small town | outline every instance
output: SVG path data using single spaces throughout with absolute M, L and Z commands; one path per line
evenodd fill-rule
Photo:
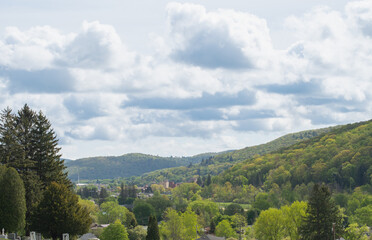
M 0 4 L 0 240 L 372 240 L 372 0 L 263 0 L 257 1 L 235 0 L 140 0 L 136 1 L 104 0 L 2 0 Z

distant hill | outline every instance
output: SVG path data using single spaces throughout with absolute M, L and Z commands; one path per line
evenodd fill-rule
M 235 186 L 240 186 L 250 184 L 257 187 L 262 187 L 267 190 L 288 185 L 297 190 L 296 186 L 305 186 L 310 183 L 323 182 L 327 183 L 335 189 L 346 189 L 351 190 L 355 187 L 371 184 L 372 168 L 372 120 L 368 121 L 341 126 L 327 133 L 265 155 L 253 157 L 235 165 L 218 176 L 214 178 L 214 182 L 224 185 L 228 182 Z
M 159 169 L 181 166 L 185 166 L 198 163 L 207 158 L 214 156 L 219 153 L 206 153 L 197 155 L 190 157 L 162 157 L 136 153 L 131 153 L 120 156 L 100 157 L 95 157 L 79 159 L 74 161 L 65 160 L 65 164 L 67 167 L 68 176 L 72 181 L 76 181 L 78 178 L 78 172 L 80 180 L 111 179 L 122 177 L 122 178 L 136 176 Z
M 153 172 L 143 174 L 142 176 L 130 179 L 135 183 L 140 185 L 167 179 L 170 181 L 179 182 L 185 182 L 200 175 L 201 176 L 205 176 L 209 174 L 213 175 L 217 175 L 237 163 L 253 157 L 256 155 L 263 155 L 294 144 L 309 139 L 319 136 L 328 132 L 338 127 L 329 127 L 320 129 L 303 131 L 285 135 L 267 143 L 245 148 L 238 150 L 227 152 L 206 158 L 201 161 L 201 163 L 190 166 L 184 166 L 165 169 L 157 170 Z

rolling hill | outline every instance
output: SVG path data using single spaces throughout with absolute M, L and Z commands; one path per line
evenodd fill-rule
M 368 121 L 341 126 L 327 133 L 279 150 L 260 156 L 253 157 L 235 165 L 214 178 L 214 182 L 224 186 L 228 182 L 235 186 L 242 186 L 250 184 L 256 187 L 262 187 L 267 190 L 275 188 L 281 188 L 285 185 L 295 188 L 301 185 L 305 186 L 311 183 L 322 182 L 327 183 L 335 189 L 350 189 L 371 183 L 372 171 L 372 120 Z
M 153 172 L 143 174 L 142 176 L 130 178 L 130 181 L 135 183 L 141 185 L 153 182 L 160 182 L 166 179 L 170 181 L 179 182 L 186 182 L 198 176 L 205 176 L 209 174 L 213 176 L 218 175 L 235 164 L 242 161 L 253 157 L 256 155 L 262 155 L 294 144 L 311 138 L 316 137 L 331 131 L 334 127 L 303 131 L 285 135 L 267 143 L 245 148 L 238 150 L 223 153 L 203 159 L 199 164 L 195 164 L 191 166 L 183 166 L 157 170 Z
M 181 166 L 198 163 L 202 161 L 203 159 L 211 157 L 218 153 L 206 153 L 197 155 L 190 157 L 162 157 L 136 153 L 132 153 L 119 156 L 85 158 L 72 161 L 65 161 L 69 178 L 73 181 L 78 180 L 78 175 L 81 180 L 110 179 L 114 179 L 120 177 L 127 177 L 136 176 L 159 169 Z

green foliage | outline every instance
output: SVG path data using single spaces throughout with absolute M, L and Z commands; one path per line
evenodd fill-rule
M 160 226 L 160 233 L 163 239 L 174 240 L 191 240 L 197 238 L 197 228 L 196 230 L 197 222 L 197 215 L 189 209 L 185 213 L 181 214 L 177 213 L 177 211 L 170 208 L 165 211 L 165 221 L 162 222 Z
M 182 223 L 184 228 L 183 231 L 183 239 L 186 240 L 192 240 L 197 238 L 197 215 L 189 209 L 187 211 L 182 214 Z
M 300 234 L 300 228 L 303 224 L 303 221 L 306 216 L 307 203 L 305 202 L 299 202 L 297 201 L 295 202 L 289 206 L 287 205 L 282 207 L 281 210 L 283 214 L 283 221 L 284 229 L 286 236 L 289 236 L 291 240 L 297 240 L 301 239 Z
M 229 221 L 227 220 L 222 220 L 216 227 L 215 234 L 216 232 L 216 236 L 228 238 L 229 237 L 235 237 L 236 235 L 236 234 Z
M 146 240 L 160 240 L 159 229 L 157 220 L 155 216 L 150 216 L 149 219 L 147 231 Z
M 306 216 L 304 220 L 304 224 L 300 227 L 300 232 L 304 239 L 330 239 L 334 236 L 331 230 L 335 223 L 335 231 L 337 237 L 341 235 L 343 230 L 341 214 L 331 198 L 330 192 L 327 186 L 323 185 L 315 184 L 310 196 L 306 212 Z
M 220 215 L 219 209 L 218 205 L 214 202 L 209 200 L 198 200 L 194 201 L 189 204 L 189 208 L 199 216 L 200 216 L 200 221 L 202 225 L 206 227 L 209 226 L 210 222 L 211 219 L 219 215 Z
M 53 181 L 70 186 L 72 186 L 66 175 L 64 163 L 59 152 L 58 141 L 50 123 L 42 112 L 37 113 L 31 109 L 26 104 L 17 114 L 13 114 L 11 109 L 8 108 L 3 111 L 0 117 L 0 162 L 6 166 L 15 168 L 22 178 L 26 192 L 26 231 L 28 233 L 31 222 L 32 215 L 43 194 L 44 189 Z
M 127 229 L 128 235 L 129 240 L 146 240 L 147 233 L 143 226 L 136 226 L 135 228 L 131 229 Z
M 162 220 L 162 215 L 163 213 L 167 208 L 172 206 L 172 202 L 167 196 L 163 195 L 161 195 L 157 192 L 155 192 L 154 196 L 150 198 L 149 198 L 145 201 L 150 204 L 155 210 L 156 216 L 157 219 Z
M 356 187 L 371 185 L 372 161 L 372 147 L 370 144 L 372 141 L 372 119 L 370 121 L 347 125 L 334 128 L 327 133 L 265 155 L 255 156 L 235 165 L 218 176 L 213 178 L 213 182 L 218 184 L 213 191 L 214 200 L 219 201 L 231 201 L 251 203 L 257 193 L 252 189 L 247 189 L 248 183 L 252 184 L 256 188 L 260 188 L 269 194 L 266 202 L 261 202 L 259 206 L 254 207 L 261 209 L 288 204 L 296 200 L 304 200 L 315 182 L 323 182 L 329 185 L 333 189 L 351 191 Z
M 372 226 L 372 204 L 370 204 L 370 205 L 356 209 L 354 217 L 355 221 L 358 223 L 369 226 Z
M 225 208 L 224 214 L 231 216 L 236 214 L 237 213 L 241 214 L 245 212 L 244 211 L 243 207 L 240 207 L 242 206 L 236 203 L 231 203 L 233 204 L 229 204 L 226 209 Z
M 345 230 L 345 234 L 344 235 L 347 240 L 368 240 L 367 234 L 369 230 L 367 226 L 365 226 L 359 227 L 357 223 L 352 223 L 354 224 L 350 224 Z
M 25 201 L 25 191 L 23 182 L 16 170 L 13 168 L 9 168 L 0 165 L 0 192 L 1 190 L 0 199 L 0 226 L 9 232 L 17 232 L 22 231 L 25 225 L 26 202 Z
M 120 206 L 117 202 L 109 201 L 101 204 L 100 208 L 101 210 L 98 215 L 98 219 L 99 223 L 106 224 L 113 223 L 117 220 L 119 220 L 123 224 L 126 222 L 128 213 L 129 213 L 129 210 L 123 206 Z
M 281 240 L 285 235 L 284 220 L 284 216 L 282 211 L 278 209 L 270 208 L 270 209 L 262 211 L 256 221 L 253 227 L 254 228 L 255 236 L 260 240 Z
M 98 195 L 98 190 L 97 186 L 93 185 L 86 185 L 88 186 L 79 187 L 77 190 L 77 194 L 81 196 L 81 198 L 85 199 L 98 198 L 99 194 Z
M 92 218 L 93 222 L 97 222 L 98 220 L 99 207 L 93 202 L 95 201 L 87 200 L 79 198 L 79 204 L 81 207 L 86 209 L 89 213 L 90 217 Z
M 118 220 L 111 224 L 106 228 L 105 228 L 103 232 L 100 237 L 101 240 L 129 240 L 127 231 L 125 227 L 121 224 L 119 220 Z
M 130 186 L 126 185 L 122 182 L 120 187 L 120 191 L 118 199 L 119 204 L 123 205 L 124 204 L 132 204 L 136 197 L 137 197 L 137 193 L 136 186 L 132 185 Z
M 155 211 L 154 207 L 150 204 L 142 200 L 137 199 L 134 203 L 133 213 L 134 213 L 138 223 L 141 225 L 144 225 L 148 223 L 148 219 L 151 215 L 155 215 Z
M 41 232 L 46 237 L 52 237 L 53 239 L 57 239 L 57 237 L 61 237 L 63 233 L 68 233 L 73 236 L 86 233 L 87 232 L 92 221 L 86 208 L 81 207 L 78 202 L 78 197 L 69 189 L 65 185 L 52 182 L 50 185 L 45 191 L 43 198 L 35 211 L 32 227 L 35 231 Z
M 164 239 L 173 240 L 182 240 L 183 238 L 183 230 L 182 217 L 174 210 L 170 208 L 165 212 L 165 221 L 162 222 L 160 226 L 160 231 L 161 237 L 162 235 Z
M 160 182 L 165 179 L 176 182 L 186 182 L 190 179 L 200 176 L 206 176 L 210 175 L 215 176 L 221 173 L 231 167 L 235 164 L 251 158 L 257 155 L 261 155 L 276 151 L 281 148 L 290 146 L 301 141 L 315 137 L 328 132 L 334 128 L 323 128 L 325 129 L 310 130 L 286 135 L 267 143 L 234 151 L 230 151 L 213 156 L 203 155 L 204 158 L 200 164 L 194 164 L 188 167 L 184 166 L 158 170 L 152 172 L 146 173 L 141 176 L 134 179 L 135 183 L 142 185 L 152 181 Z M 249 184 L 247 178 L 236 179 L 235 185 Z M 208 186 L 213 182 L 207 178 L 205 185 Z
M 188 200 L 189 200 L 194 197 L 194 195 L 200 191 L 201 189 L 201 188 L 198 184 L 194 183 L 183 183 L 172 190 L 172 196 L 175 198 L 184 198 Z
M 78 171 L 80 179 L 86 179 L 90 180 L 137 176 L 159 169 L 182 166 L 186 166 L 190 163 L 199 163 L 204 158 L 216 155 L 216 153 L 209 153 L 198 155 L 191 157 L 163 157 L 134 153 L 133 153 L 115 157 L 96 157 L 79 159 L 74 161 L 70 161 L 66 163 L 67 169 L 70 179 L 76 181 L 78 177 Z M 162 182 L 165 178 L 161 180 Z

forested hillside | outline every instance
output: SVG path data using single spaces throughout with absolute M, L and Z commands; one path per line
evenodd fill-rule
M 312 138 L 331 131 L 334 128 L 324 128 L 320 129 L 303 131 L 286 135 L 264 144 L 256 145 L 258 146 L 247 147 L 239 150 L 227 152 L 216 155 L 213 157 L 205 158 L 198 164 L 191 165 L 158 170 L 153 172 L 144 174 L 141 177 L 131 178 L 131 180 L 138 184 L 143 184 L 151 182 L 160 182 L 166 179 L 176 182 L 184 182 L 188 181 L 192 178 L 195 178 L 199 176 L 205 176 L 209 174 L 213 176 L 221 173 L 225 170 L 231 167 L 236 163 L 251 158 L 256 155 L 262 155 L 294 144 L 304 140 Z
M 190 157 L 162 157 L 143 154 L 135 153 L 127 154 L 121 156 L 101 157 L 95 157 L 80 159 L 73 161 L 65 161 L 68 173 L 70 179 L 74 181 L 78 180 L 78 171 L 80 179 L 92 180 L 97 179 L 111 179 L 121 177 L 125 177 L 136 176 L 159 169 L 181 166 L 198 163 L 204 159 L 215 155 L 218 153 L 209 153 L 201 154 Z
M 337 191 L 345 190 L 351 192 L 356 187 L 363 186 L 370 186 L 372 174 L 372 119 L 371 121 L 346 125 L 336 129 L 324 135 L 301 142 L 287 148 L 281 149 L 275 152 L 261 156 L 257 156 L 235 165 L 214 178 L 213 182 L 220 186 L 221 189 L 215 188 L 215 191 L 223 191 L 222 189 L 228 186 L 230 194 L 227 198 L 243 200 L 245 197 L 241 195 L 242 190 L 248 186 L 262 189 L 267 192 L 281 192 L 283 198 L 287 198 L 289 202 L 293 201 L 298 196 L 304 196 L 308 190 L 314 183 L 323 182 L 327 184 Z M 230 200 L 222 198 L 216 197 L 216 200 Z

